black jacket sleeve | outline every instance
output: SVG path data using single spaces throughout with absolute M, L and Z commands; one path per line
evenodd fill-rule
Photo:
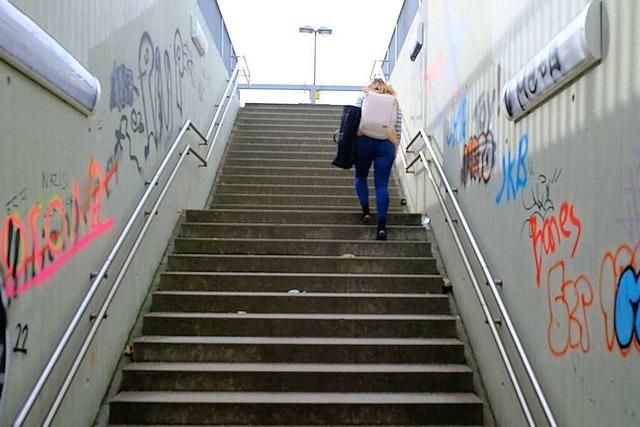
M 332 163 L 335 166 L 345 169 L 349 169 L 354 165 L 356 156 L 357 146 L 357 131 L 360 123 L 361 111 L 361 107 L 351 106 L 345 106 L 342 114 L 340 130 L 338 134 L 337 147 L 337 153 L 335 158 Z

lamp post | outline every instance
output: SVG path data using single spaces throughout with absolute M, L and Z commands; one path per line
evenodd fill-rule
M 316 77 L 317 55 L 317 34 L 326 35 L 332 35 L 332 29 L 326 27 L 322 27 L 315 29 L 310 26 L 304 26 L 299 28 L 299 32 L 305 34 L 314 34 L 314 64 L 313 68 L 314 70 L 312 90 L 311 89 L 310 96 L 311 104 L 315 104 L 316 100 Z

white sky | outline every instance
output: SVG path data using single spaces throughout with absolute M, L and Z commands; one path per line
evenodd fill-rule
M 309 84 L 313 83 L 313 35 L 299 34 L 299 26 L 309 25 L 315 28 L 325 26 L 333 29 L 333 34 L 328 36 L 318 35 L 317 72 L 317 84 L 348 85 L 365 85 L 368 81 L 373 61 L 384 57 L 404 0 L 217 0 L 220 7 L 237 54 L 246 56 L 250 68 L 252 83 Z M 308 93 L 295 91 L 274 93 L 270 91 L 243 91 L 242 99 L 246 102 L 308 102 Z M 350 103 L 358 94 L 348 93 L 322 93 L 319 103 Z

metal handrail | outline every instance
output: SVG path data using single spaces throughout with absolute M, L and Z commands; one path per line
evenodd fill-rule
M 487 305 L 458 234 L 457 230 L 453 226 L 454 222 L 451 218 L 443 197 L 431 171 L 430 164 L 434 163 L 446 191 L 449 195 L 459 220 L 487 281 L 512 341 L 547 420 L 550 426 L 557 427 L 557 423 L 517 333 L 497 288 L 497 284 L 490 272 L 453 190 L 433 148 L 433 137 L 420 128 L 415 139 L 422 137 L 431 158 L 427 159 L 422 151 L 418 152 L 418 157 L 422 163 L 433 186 L 450 228 L 457 246 L 470 277 L 495 341 L 517 395 L 520 404 L 530 426 L 536 426 L 523 393 L 501 339 L 495 326 L 500 320 L 493 320 Z M 410 173 L 409 169 L 414 165 L 415 161 L 405 168 L 405 172 Z
M 217 140 L 217 139 L 222 128 L 221 123 L 224 123 L 227 113 L 231 104 L 229 101 L 233 95 L 237 92 L 238 83 L 238 74 L 239 76 L 238 65 L 236 68 L 234 75 L 235 77 L 231 79 L 228 84 L 227 89 L 232 88 L 228 94 L 226 90 L 225 92 L 226 94 L 216 112 L 216 116 L 223 105 L 226 103 L 226 105 L 216 129 L 216 131 L 213 137 L 213 141 Z M 206 159 L 207 165 L 214 149 L 214 144 L 212 143 L 207 153 Z M 208 138 L 212 129 L 211 128 L 207 135 L 207 139 Z
M 234 55 L 236 62 L 241 57 L 244 63 L 243 71 L 243 75 L 247 81 L 247 84 L 250 84 L 251 74 L 248 63 L 245 56 L 243 55 Z
M 100 284 L 107 276 L 107 272 L 123 245 L 160 178 L 187 131 L 194 130 L 199 138 L 207 142 L 216 124 L 216 119 L 226 102 L 223 119 L 228 111 L 230 96 L 229 91 L 230 87 L 236 87 L 239 68 L 237 63 L 228 83 L 221 102 L 218 106 L 206 136 L 201 133 L 190 119 L 186 120 L 160 165 L 153 178 L 147 185 L 147 189 L 140 199 L 98 273 L 92 274 L 93 281 L 88 291 L 76 311 L 73 317 L 16 417 L 12 425 L 16 427 L 22 426 L 68 343 L 72 335 L 77 328 Z M 192 153 L 206 166 L 221 126 L 219 126 L 213 140 L 206 159 L 199 155 L 189 143 L 181 153 L 180 157 L 167 181 L 163 186 L 160 194 L 145 222 L 117 277 L 100 309 L 98 314 L 73 363 L 47 415 L 44 425 L 49 425 L 53 419 L 91 343 L 134 256 L 159 206 L 175 177 L 186 156 Z
M 207 132 L 204 138 L 207 142 L 210 138 L 214 128 L 219 124 L 218 119 L 221 112 L 221 108 L 224 103 L 230 98 L 232 92 L 231 91 L 232 82 L 236 80 L 238 76 L 239 70 L 239 64 L 237 64 L 233 71 L 229 79 L 226 87 L 220 102 L 216 107 L 216 111 L 212 120 L 207 130 Z
M 384 69 L 382 69 L 382 64 L 389 62 L 386 58 L 381 60 L 374 60 L 371 70 L 369 79 L 372 80 L 374 75 L 376 66 L 380 65 L 380 71 L 382 72 L 382 76 L 386 78 L 384 71 Z

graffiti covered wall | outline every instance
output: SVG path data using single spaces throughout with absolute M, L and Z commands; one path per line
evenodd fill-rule
M 90 285 L 92 272 L 101 266 L 183 123 L 190 118 L 201 130 L 207 128 L 227 82 L 229 75 L 196 1 L 146 0 L 131 2 L 120 0 L 110 2 L 67 0 L 50 1 L 16 0 L 13 4 L 53 36 L 99 79 L 103 92 L 94 116 L 87 117 L 0 60 L 0 126 L 2 133 L 0 173 L 0 425 L 9 425 Z M 67 426 L 92 424 L 131 328 L 150 285 L 179 212 L 183 207 L 202 208 L 209 194 L 230 128 L 226 125 L 207 169 L 188 161 L 179 174 L 133 265 L 58 414 Z M 38 425 L 68 364 L 57 368 L 27 422 Z M 209 49 L 202 57 L 191 40 L 191 18 L 198 20 L 207 33 Z M 95 310 L 104 298 L 107 288 L 102 286 L 88 311 Z M 82 338 L 90 326 L 89 312 L 77 331 Z M 69 354 L 73 354 L 80 341 L 72 339 Z M 188 132 L 184 143 L 200 143 Z M 230 112 L 231 123 L 237 109 L 235 102 Z
M 603 1 L 604 54 L 603 61 L 517 123 L 508 120 L 502 98 L 504 85 L 590 2 L 584 0 L 567 2 L 539 0 L 473 2 L 438 0 L 423 3 L 410 35 L 420 20 L 424 21 L 426 46 L 414 63 L 408 59 L 413 40 L 405 45 L 390 80 L 398 89 L 403 110 L 413 131 L 422 126 L 435 137 L 442 162 L 493 275 L 504 282 L 501 294 L 560 425 L 623 426 L 639 424 L 635 401 L 640 381 L 640 295 L 639 168 L 640 66 L 637 60 L 640 50 L 633 23 L 640 17 L 640 4 L 632 0 Z M 469 283 L 431 187 L 422 183 L 423 175 L 402 178 L 411 208 L 430 214 L 453 289 L 499 425 L 525 425 L 522 416 Z M 555 52 L 554 65 L 561 68 L 564 63 L 563 52 Z M 541 420 L 540 409 L 533 410 Z

